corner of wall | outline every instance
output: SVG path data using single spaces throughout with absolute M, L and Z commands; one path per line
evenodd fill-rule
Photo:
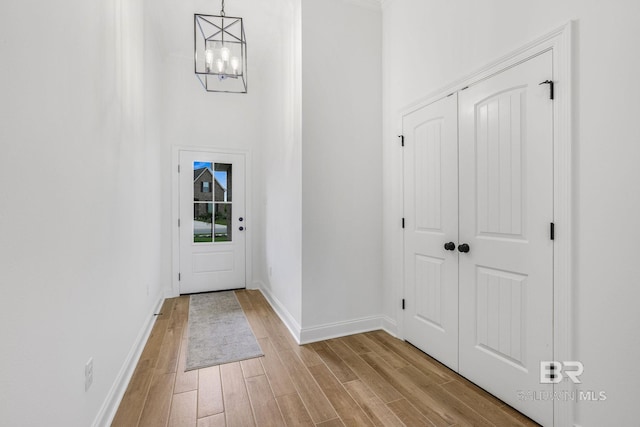
M 270 291 L 263 282 L 255 281 L 253 283 L 256 289 L 260 290 L 271 306 L 287 328 L 297 343 L 301 345 L 301 327 L 289 311 Z
M 382 317 L 382 330 L 383 330 L 394 337 L 399 338 L 398 333 L 398 326 L 396 320 L 385 315 L 383 316 Z

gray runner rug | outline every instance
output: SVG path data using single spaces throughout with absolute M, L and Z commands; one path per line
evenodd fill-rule
M 249 325 L 242 309 L 233 291 L 192 295 L 190 299 L 188 323 L 188 343 L 186 363 L 186 371 L 262 356 L 263 354 Z

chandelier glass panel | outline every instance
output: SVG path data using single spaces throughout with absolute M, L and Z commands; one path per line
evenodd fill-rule
M 223 0 L 220 15 L 212 15 L 194 14 L 194 57 L 195 73 L 205 89 L 210 92 L 247 93 L 247 53 L 245 33 L 242 18 L 225 16 Z

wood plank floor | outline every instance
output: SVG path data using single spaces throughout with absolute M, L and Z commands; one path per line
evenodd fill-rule
M 298 346 L 259 291 L 235 291 L 264 353 L 263 357 L 188 372 L 184 372 L 189 297 L 167 299 L 156 322 L 113 422 L 112 426 L 195 427 L 246 426 L 537 426 L 532 421 L 410 345 L 381 331 L 372 332 Z

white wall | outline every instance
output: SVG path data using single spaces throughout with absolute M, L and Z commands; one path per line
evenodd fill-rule
M 0 394 L 0 424 L 10 426 L 88 426 L 94 421 L 139 333 L 150 319 L 161 295 L 159 245 L 160 195 L 157 147 L 144 139 L 144 84 L 142 16 L 143 10 L 141 0 L 69 1 L 62 3 L 8 1 L 3 2 L 0 18 L 0 145 L 0 270 L 3 284 L 0 302 L 0 359 L 2 363 Z M 87 393 L 84 389 L 84 364 L 92 356 L 94 360 L 94 384 Z
M 302 213 L 301 146 L 300 123 L 301 101 L 300 56 L 300 0 L 293 0 L 270 5 L 270 17 L 279 25 L 273 25 L 266 37 L 272 48 L 265 60 L 264 72 L 270 82 L 264 85 L 265 101 L 263 105 L 264 131 L 268 138 L 261 142 L 260 158 L 262 167 L 258 179 L 262 197 L 258 203 L 259 208 L 255 215 L 263 220 L 262 250 L 256 259 L 261 261 L 259 274 L 262 288 L 287 312 L 291 319 L 288 323 L 294 333 L 298 333 L 302 320 L 302 282 L 301 275 Z
M 379 7 L 372 7 L 365 2 L 338 0 L 317 1 L 302 0 L 302 311 L 303 331 L 338 323 L 350 322 L 379 316 L 381 309 L 381 145 L 381 12 Z
M 387 0 L 384 4 L 384 199 L 389 202 L 384 209 L 384 313 L 396 317 L 400 291 L 402 242 L 397 220 L 401 215 L 400 151 L 394 144 L 398 130 L 399 110 L 411 103 L 572 19 L 577 19 L 575 64 L 576 68 L 574 181 L 574 219 L 575 355 L 585 366 L 582 389 L 607 392 L 606 402 L 583 402 L 578 405 L 576 422 L 582 426 L 635 425 L 640 416 L 635 393 L 640 374 L 637 361 L 640 348 L 637 331 L 640 323 L 637 259 L 640 253 L 636 243 L 640 237 L 640 227 L 636 226 L 640 208 L 640 193 L 632 187 L 640 180 L 640 169 L 636 166 L 640 155 L 638 118 L 640 109 L 637 99 L 640 94 L 640 56 L 636 55 L 640 31 L 636 21 L 640 13 L 640 3 L 632 0 L 618 0 L 605 3 L 574 0 L 542 0 L 534 2 L 516 2 L 505 0 L 444 2 L 429 0 Z

